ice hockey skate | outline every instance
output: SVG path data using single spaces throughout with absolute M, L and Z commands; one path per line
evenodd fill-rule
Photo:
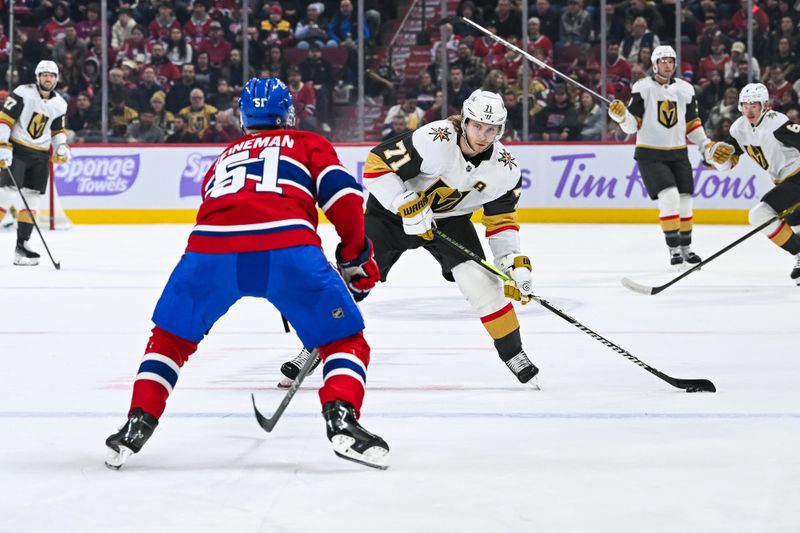
M 538 380 L 536 378 L 539 370 L 530 360 L 523 349 L 518 354 L 505 361 L 506 366 L 510 369 L 521 383 L 531 385 L 534 389 L 539 390 Z
M 28 240 L 24 241 L 17 241 L 15 252 L 14 265 L 27 266 L 33 266 L 38 265 L 39 261 L 40 255 L 29 247 Z
M 795 265 L 790 275 L 791 279 L 793 279 L 796 284 L 800 286 L 800 254 L 795 255 L 796 261 Z
M 283 376 L 278 384 L 278 388 L 289 388 L 296 378 L 302 368 L 312 354 L 310 351 L 304 348 L 295 358 L 290 361 L 284 362 L 280 369 Z M 321 358 L 318 358 L 309 371 L 307 375 L 311 375 L 320 363 Z
M 680 248 L 676 246 L 677 247 L 669 247 L 670 259 L 670 264 L 673 268 L 677 269 L 681 269 L 684 265 L 684 258 Z
M 691 246 L 687 245 L 680 246 L 680 251 L 684 262 L 689 265 L 695 265 L 703 261 L 696 253 L 691 250 Z
M 341 458 L 385 471 L 389 466 L 388 461 L 389 446 L 382 438 L 369 432 L 361 426 L 356 418 L 352 405 L 342 400 L 324 403 L 322 414 L 325 419 L 328 439 L 332 442 L 335 454 Z
M 118 431 L 107 438 L 106 443 L 108 450 L 105 466 L 118 471 L 132 454 L 138 453 L 153 433 L 158 424 L 158 420 L 153 416 L 139 408 L 135 408 L 131 413 L 127 421 Z

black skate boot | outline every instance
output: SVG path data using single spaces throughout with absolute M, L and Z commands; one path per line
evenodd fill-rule
M 356 418 L 352 405 L 345 401 L 337 400 L 323 404 L 322 414 L 325 419 L 328 439 L 332 442 L 335 454 L 344 459 L 382 470 L 386 470 L 388 466 L 387 456 L 389 451 L 389 446 L 382 438 L 367 431 L 361 426 Z
M 18 240 L 16 245 L 15 254 L 14 265 L 18 265 L 31 266 L 38 265 L 39 261 L 40 255 L 32 250 L 29 246 L 27 240 L 23 241 Z
M 159 422 L 155 417 L 145 412 L 140 408 L 136 408 L 131 413 L 127 421 L 118 432 L 108 437 L 106 441 L 108 452 L 105 464 L 108 468 L 118 470 L 123 466 L 130 455 L 138 453 L 153 433 Z
M 304 348 L 295 358 L 290 361 L 284 362 L 280 369 L 283 376 L 278 384 L 278 387 L 283 388 L 289 388 L 300 372 L 300 371 L 312 354 L 310 351 Z M 319 356 L 307 374 L 311 375 L 320 363 L 321 359 Z
M 527 383 L 538 374 L 539 370 L 528 358 L 524 350 L 521 350 L 518 354 L 505 361 L 504 362 L 522 384 Z M 531 384 L 538 388 L 535 382 Z
M 679 247 L 669 247 L 670 259 L 670 265 L 678 268 L 682 267 L 684 263 L 684 258 Z
M 791 279 L 793 279 L 796 283 L 796 284 L 800 286 L 800 254 L 795 255 L 796 261 L 795 265 L 790 275 Z
M 703 261 L 701 258 L 691 250 L 691 246 L 687 245 L 682 245 L 680 248 L 681 254 L 685 263 L 687 263 L 690 265 L 695 265 Z

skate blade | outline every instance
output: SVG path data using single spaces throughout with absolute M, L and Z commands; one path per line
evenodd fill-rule
M 295 380 L 284 377 L 283 376 L 277 384 L 277 387 L 281 389 L 287 389 L 291 387 Z
M 370 467 L 382 470 L 389 469 L 388 458 L 388 450 L 378 446 L 374 446 L 368 449 L 362 454 L 355 451 L 351 447 L 355 440 L 351 437 L 344 435 L 335 435 L 331 440 L 334 448 L 334 452 L 338 457 Z
M 119 453 L 111 448 L 108 448 L 107 455 L 105 462 L 105 466 L 113 470 L 119 470 L 133 453 L 130 449 L 124 446 L 120 446 Z
M 542 390 L 540 386 L 539 381 L 538 375 L 537 375 L 527 382 L 527 386 L 531 388 L 532 390 L 536 391 L 540 391 Z
M 34 258 L 15 258 L 13 264 L 17 266 L 35 266 L 39 264 L 39 260 Z

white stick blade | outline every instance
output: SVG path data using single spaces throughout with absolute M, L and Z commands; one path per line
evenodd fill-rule
M 649 295 L 653 294 L 653 287 L 643 285 L 636 282 L 624 276 L 621 281 L 622 285 L 631 290 L 638 293 L 642 294 Z

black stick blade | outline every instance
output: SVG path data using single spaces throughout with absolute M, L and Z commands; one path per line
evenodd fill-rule
M 270 419 L 266 418 L 258 409 L 256 405 L 254 394 L 251 393 L 251 398 L 255 416 L 259 425 L 267 432 L 271 432 L 277 422 L 277 418 L 274 417 Z
M 689 380 L 677 379 L 675 386 L 683 389 L 687 392 L 716 392 L 716 387 L 710 380 L 704 379 L 687 379 Z

